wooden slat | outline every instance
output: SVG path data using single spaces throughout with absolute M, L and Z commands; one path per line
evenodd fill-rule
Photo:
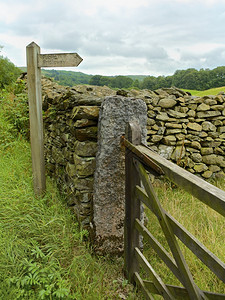
M 151 201 L 143 188 L 137 185 L 136 187 L 135 194 L 136 192 L 136 197 L 140 199 L 140 201 L 146 205 L 157 217 L 157 211 L 155 210 Z
M 136 163 L 139 173 L 140 177 L 145 189 L 148 196 L 151 200 L 153 205 L 154 211 L 156 211 L 159 222 L 170 248 L 182 277 L 183 277 L 184 285 L 188 292 L 191 299 L 204 299 L 204 295 L 194 282 L 192 275 L 187 265 L 183 255 L 180 249 L 169 222 L 164 211 L 161 206 L 156 194 L 155 193 L 151 183 L 147 174 L 142 164 L 137 161 Z
M 182 278 L 178 269 L 176 263 L 173 258 L 164 248 L 154 237 L 143 224 L 141 224 L 140 220 L 136 219 L 135 226 L 136 224 L 136 227 L 144 238 L 148 241 L 150 245 L 159 256 L 178 279 L 179 280 L 182 282 Z
M 135 196 L 135 186 L 140 184 L 140 179 L 137 172 L 133 162 L 133 153 L 128 149 L 126 149 L 125 164 L 125 171 L 126 175 L 125 180 L 125 210 L 124 233 L 124 256 L 125 274 L 129 281 L 131 282 L 135 281 L 133 277 L 135 272 L 138 271 L 138 264 L 135 258 L 134 252 L 134 248 L 139 246 L 139 232 L 135 228 L 135 219 L 140 217 L 140 201 Z M 141 140 L 141 134 L 140 127 L 136 124 L 128 124 L 126 128 L 126 136 L 132 143 L 136 144 L 140 144 Z
M 137 155 L 137 157 L 141 158 L 142 162 L 143 163 L 147 166 L 148 166 L 156 172 L 161 175 L 165 174 L 164 173 L 162 169 L 152 160 L 138 149 L 137 146 L 136 146 L 128 141 L 128 140 L 123 137 L 122 136 L 121 142 L 125 147 L 131 151 L 136 155 Z
M 225 263 L 224 263 L 215 255 L 210 251 L 199 241 L 189 232 L 176 220 L 171 216 L 168 213 L 167 216 L 169 218 L 172 229 L 176 236 L 194 253 L 211 271 L 220 279 L 225 283 Z
M 225 192 L 214 186 L 202 179 L 194 175 L 175 164 L 167 160 L 158 154 L 152 151 L 144 145 L 140 145 L 135 147 L 135 155 L 139 150 L 139 153 L 144 154 L 150 158 L 155 163 L 160 167 L 161 167 L 167 177 L 176 184 L 180 186 L 195 197 L 225 217 Z
M 150 300 L 154 300 L 154 298 L 150 293 L 148 289 L 146 288 L 144 283 L 140 276 L 136 271 L 134 274 L 134 279 L 136 283 L 139 287 L 140 289 L 141 287 L 142 292 L 147 300 L 150 299 Z M 158 290 L 155 288 L 157 292 L 156 294 L 158 294 Z
M 167 212 L 164 209 L 164 213 L 165 213 L 176 236 L 195 254 L 213 273 L 220 279 L 224 282 L 225 282 L 225 264 L 217 257 L 211 252 L 199 241 L 187 230 L 176 220 Z M 144 190 L 141 187 L 137 186 L 136 189 L 136 196 L 154 213 L 156 213 L 153 209 L 151 202 Z
M 175 298 L 175 299 L 180 300 L 190 300 L 189 296 L 186 289 L 182 287 L 167 285 L 166 285 L 168 289 Z M 145 280 L 143 280 L 143 284 L 145 287 L 150 293 L 159 295 L 159 294 L 153 282 Z
M 166 285 L 166 286 L 171 293 L 173 294 L 176 299 L 181 300 L 187 300 L 191 299 L 189 297 L 186 289 L 182 287 L 169 285 Z M 214 293 L 206 291 L 203 291 L 203 292 L 208 299 L 211 300 L 225 300 L 225 295 L 223 294 Z M 153 282 L 147 281 L 148 280 L 143 280 L 143 285 L 144 285 L 146 289 L 148 289 L 150 293 L 155 294 L 159 294 Z
M 161 279 L 141 252 L 138 248 L 135 248 L 135 255 L 138 261 L 142 266 L 145 271 L 151 276 L 155 286 L 164 299 L 175 299 L 166 287 L 166 286 Z

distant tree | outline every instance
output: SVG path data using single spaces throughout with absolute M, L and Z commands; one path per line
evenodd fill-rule
M 89 82 L 90 85 L 93 85 L 100 86 L 100 81 L 102 77 L 101 75 L 95 75 L 93 76 L 92 76 Z
M 169 87 L 168 88 L 172 86 L 173 85 L 172 82 L 172 76 L 166 76 L 165 79 L 165 87 Z
M 198 90 L 203 90 L 215 87 L 225 86 L 225 67 L 221 66 L 216 68 L 212 70 L 206 69 L 200 69 L 199 71 L 193 68 L 190 68 L 186 70 L 177 70 L 173 75 L 169 76 L 160 76 L 156 77 L 152 76 L 142 76 L 138 75 L 124 76 L 119 75 L 114 77 L 110 76 L 94 75 L 94 76 L 85 74 L 80 72 L 63 71 L 49 70 L 43 70 L 44 75 L 46 75 L 55 79 L 61 84 L 72 86 L 76 84 L 86 84 L 88 83 L 92 85 L 103 86 L 105 85 L 114 88 L 125 88 L 136 87 L 142 89 L 147 89 L 154 90 L 160 88 L 175 86 L 179 88 L 193 89 Z
M 107 86 L 111 86 L 112 80 L 112 78 L 108 76 L 101 76 L 100 83 L 99 85 L 102 86 L 106 85 Z
M 132 86 L 135 88 L 140 88 L 140 83 L 138 79 L 135 79 L 133 82 Z
M 163 76 L 158 76 L 156 80 L 156 88 L 164 88 L 171 87 L 171 80 L 169 80 L 170 76 L 167 77 Z
M 200 69 L 199 72 L 199 90 L 205 90 L 210 88 L 210 72 L 212 72 L 208 69 Z
M 145 78 L 144 78 L 143 82 L 142 80 L 141 88 L 144 89 L 154 90 L 157 89 L 157 78 L 153 76 L 149 76 Z
M 210 88 L 213 87 L 218 87 L 225 86 L 225 67 L 223 66 L 221 66 L 216 68 L 211 71 L 210 72 Z
M 20 69 L 15 66 L 9 59 L 2 56 L 0 56 L 0 88 L 4 88 L 9 85 L 11 84 L 17 79 L 21 72 Z
M 134 81 L 130 78 L 126 76 L 122 76 L 121 75 L 117 76 L 113 78 L 112 79 L 111 83 L 111 87 L 116 88 L 128 88 L 132 86 L 133 82 Z

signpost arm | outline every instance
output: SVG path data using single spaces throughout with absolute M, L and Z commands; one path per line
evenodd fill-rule
M 30 129 L 31 152 L 32 156 L 32 164 L 33 176 L 34 190 L 35 194 L 39 196 L 43 195 L 46 189 L 45 167 L 44 158 L 43 128 L 42 105 L 41 80 L 41 69 L 38 65 L 38 56 L 40 53 L 40 47 L 35 43 L 33 42 L 26 47 L 27 61 L 27 71 L 28 89 L 29 107 Z

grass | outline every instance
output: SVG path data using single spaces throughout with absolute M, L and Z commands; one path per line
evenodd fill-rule
M 212 252 L 223 261 L 224 260 L 225 246 L 224 217 L 223 217 L 183 190 L 173 185 L 167 181 L 156 181 L 154 187 L 164 209 L 167 211 Z M 186 247 L 180 242 L 179 243 L 180 247 L 196 283 L 201 289 L 219 293 L 225 293 L 225 285 Z M 175 277 L 169 270 L 163 262 L 159 260 L 156 253 L 145 243 L 144 251 L 153 267 L 167 284 L 180 285 L 179 281 Z M 150 231 L 159 241 L 170 254 L 171 252 L 156 218 L 148 209 L 144 209 L 149 220 L 147 226 Z M 225 189 L 225 183 L 223 181 L 216 183 L 221 188 Z
M 186 91 L 190 92 L 193 96 L 197 96 L 202 97 L 208 95 L 216 95 L 220 92 L 225 92 L 225 87 L 217 87 L 219 88 L 214 88 L 202 91 L 192 90 L 182 89 L 185 91 Z
M 82 241 L 86 235 L 86 231 L 79 231 L 78 225 L 72 214 L 68 209 L 58 193 L 54 183 L 48 178 L 47 193 L 43 199 L 34 198 L 32 187 L 31 166 L 29 145 L 22 140 L 15 142 L 13 146 L 0 152 L 0 166 L 1 170 L 0 179 L 0 233 L 1 237 L 0 252 L 0 299 L 109 299 L 120 299 L 119 295 L 125 295 L 129 299 L 133 299 L 134 293 L 123 276 L 122 269 L 123 261 L 92 256 L 90 247 Z
M 114 259 L 106 257 L 97 257 L 93 255 L 91 248 L 84 240 L 88 234 L 85 230 L 79 230 L 78 225 L 72 213 L 66 205 L 64 199 L 60 196 L 54 183 L 51 179 L 47 177 L 47 194 L 42 198 L 36 198 L 33 193 L 31 164 L 30 145 L 22 136 L 17 133 L 11 123 L 6 117 L 3 105 L 4 98 L 1 94 L 0 117 L 0 130 L 1 134 L 0 151 L 0 234 L 1 238 L 0 249 L 0 299 L 8 300 L 17 299 L 91 299 L 142 299 L 123 276 L 123 258 Z

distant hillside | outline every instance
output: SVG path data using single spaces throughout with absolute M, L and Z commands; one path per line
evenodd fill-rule
M 89 84 L 91 79 L 97 77 L 104 78 L 101 81 L 100 85 L 108 85 L 109 81 L 110 81 L 117 78 L 117 82 L 118 81 L 118 77 L 121 78 L 128 78 L 132 79 L 132 81 L 138 80 L 140 82 L 148 75 L 141 75 L 113 76 L 92 75 L 90 75 L 80 72 L 73 71 L 55 70 L 42 69 L 42 74 L 45 76 L 53 79 L 62 85 L 73 86 L 79 84 Z M 24 67 L 19 68 L 23 71 L 21 72 L 26 72 L 28 68 Z
M 58 70 L 50 70 L 42 69 L 42 74 L 46 76 L 47 77 L 53 78 L 55 81 L 60 82 L 58 83 L 62 85 L 73 86 L 79 84 L 88 84 L 90 80 L 92 77 L 92 75 L 88 75 L 81 72 L 68 71 Z
M 88 75 L 84 73 L 80 72 L 69 71 L 59 70 L 54 70 L 42 69 L 41 71 L 43 75 L 49 78 L 51 78 L 58 82 L 59 84 L 69 86 L 73 86 L 79 84 L 88 84 L 90 80 L 92 77 L 92 75 Z M 25 67 L 21 67 L 19 68 L 23 71 L 21 72 L 26 72 L 27 70 L 27 68 Z
M 207 90 L 213 88 L 221 87 L 225 86 L 225 66 L 221 66 L 212 70 L 206 69 L 197 70 L 193 68 L 190 68 L 186 70 L 177 70 L 173 75 L 169 76 L 159 76 L 133 75 L 121 76 L 123 75 L 114 76 L 92 75 L 88 75 L 81 72 L 68 71 L 58 70 L 49 70 L 43 69 L 42 72 L 46 77 L 52 78 L 60 84 L 62 85 L 73 86 L 79 84 L 89 84 L 99 86 L 103 86 L 105 85 L 111 88 L 134 88 L 155 90 L 159 88 L 169 88 L 173 86 L 184 89 L 202 91 Z M 20 68 L 24 71 L 26 68 Z
M 126 77 L 128 77 L 132 79 L 133 81 L 137 80 L 142 81 L 147 77 L 150 75 L 126 75 Z

